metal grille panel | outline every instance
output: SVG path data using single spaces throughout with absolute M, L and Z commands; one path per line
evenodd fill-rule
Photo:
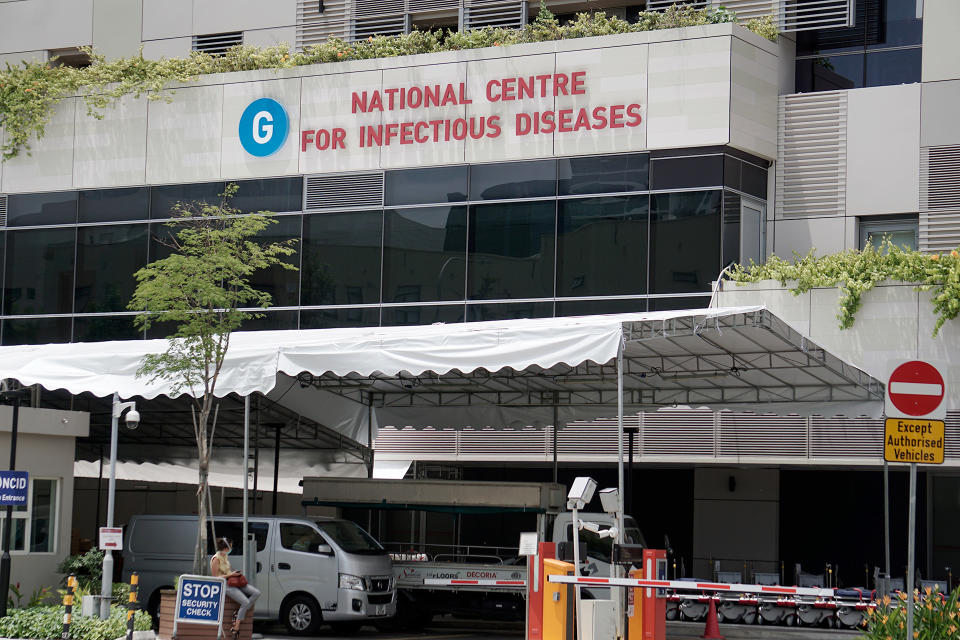
M 7 196 L 0 196 L 0 228 L 3 228 L 7 226 Z
M 381 15 L 373 17 L 358 17 L 353 20 L 351 32 L 351 39 L 355 41 L 363 40 L 375 36 L 387 36 L 403 34 L 407 31 L 407 16 L 403 13 L 390 15 Z
M 321 44 L 331 37 L 346 38 L 348 26 L 347 13 L 347 0 L 324 0 L 324 13 L 319 13 L 319 2 L 315 0 L 297 0 L 297 38 L 296 45 L 298 50 L 302 50 L 311 46 Z
M 526 24 L 527 18 L 527 3 L 522 0 L 467 0 L 464 4 L 463 12 L 464 28 L 468 30 L 485 27 L 519 28 Z
M 204 52 L 213 55 L 217 55 L 225 53 L 231 47 L 243 44 L 243 33 L 239 31 L 226 33 L 197 35 L 193 36 L 192 47 L 194 51 Z
M 641 456 L 715 456 L 715 438 L 716 424 L 714 411 L 692 411 L 679 414 L 665 412 L 641 413 L 639 452 Z
M 817 458 L 831 458 L 835 457 L 854 458 L 872 458 L 883 459 L 883 442 L 884 424 L 882 420 L 864 418 L 844 419 L 813 417 L 810 420 L 810 456 Z
M 720 414 L 718 453 L 722 457 L 807 457 L 807 427 L 805 418 L 798 416 L 746 415 L 728 415 Z
M 854 0 L 779 0 L 777 13 L 779 20 L 779 29 L 783 32 L 792 32 L 833 28 L 852 27 L 854 23 Z
M 375 173 L 334 175 L 328 176 L 314 176 L 306 178 L 305 199 L 305 209 L 310 210 L 374 206 L 379 207 L 383 205 L 383 172 Z
M 960 245 L 960 145 L 921 148 L 919 238 L 921 251 L 940 251 L 953 249 Z
M 781 96 L 779 102 L 777 194 L 776 205 L 778 215 L 845 215 L 846 174 L 847 100 L 846 91 L 835 91 Z

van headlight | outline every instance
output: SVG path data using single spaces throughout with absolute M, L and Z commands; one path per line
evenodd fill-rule
M 344 589 L 348 589 L 364 591 L 364 583 L 362 578 L 354 575 L 346 574 L 339 574 L 339 588 Z

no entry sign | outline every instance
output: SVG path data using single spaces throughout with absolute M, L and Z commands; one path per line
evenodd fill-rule
M 889 417 L 942 420 L 945 416 L 946 406 L 944 399 L 946 387 L 943 377 L 936 367 L 927 362 L 914 360 L 902 363 L 893 370 L 888 381 L 886 392 L 885 415 Z

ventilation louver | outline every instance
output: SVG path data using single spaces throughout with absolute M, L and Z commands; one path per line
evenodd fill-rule
M 648 0 L 647 7 L 649 11 L 665 11 L 674 4 L 690 5 L 696 8 L 717 7 L 721 6 L 735 13 L 741 22 L 756 18 L 772 15 L 777 17 L 778 27 L 781 32 L 790 32 L 825 29 L 845 28 L 854 27 L 854 0 L 693 0 L 686 2 L 671 0 Z
M 297 27 L 296 46 L 299 51 L 326 42 L 330 37 L 347 38 L 348 34 L 347 4 L 346 0 L 324 0 L 322 13 L 317 0 L 297 0 Z
M 527 23 L 527 5 L 525 1 L 510 0 L 506 1 L 498 0 L 465 0 L 463 11 L 463 25 L 465 30 L 487 27 L 519 28 Z
M 348 208 L 359 207 L 381 207 L 383 203 L 383 172 L 352 174 L 307 177 L 305 191 L 305 210 L 311 210 Z
M 243 44 L 243 36 L 242 32 L 229 32 L 227 33 L 197 35 L 193 36 L 192 50 L 207 53 L 211 55 L 223 55 L 229 48 Z
M 7 225 L 7 196 L 0 196 L 0 228 L 5 228 Z
M 926 252 L 954 250 L 960 243 L 960 145 L 921 147 L 919 237 L 921 250 Z

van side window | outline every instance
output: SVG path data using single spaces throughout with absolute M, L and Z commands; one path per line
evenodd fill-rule
M 217 537 L 226 537 L 234 546 L 233 555 L 242 555 L 242 521 L 223 521 L 215 520 L 213 528 L 208 522 L 208 556 L 216 552 L 215 548 L 214 531 Z M 248 524 L 248 531 L 255 536 L 257 552 L 265 550 L 269 526 L 267 522 L 250 520 Z
M 302 524 L 286 523 L 280 523 L 280 530 L 281 546 L 287 549 L 306 552 L 316 553 L 318 545 L 327 545 L 326 540 L 311 526 Z

